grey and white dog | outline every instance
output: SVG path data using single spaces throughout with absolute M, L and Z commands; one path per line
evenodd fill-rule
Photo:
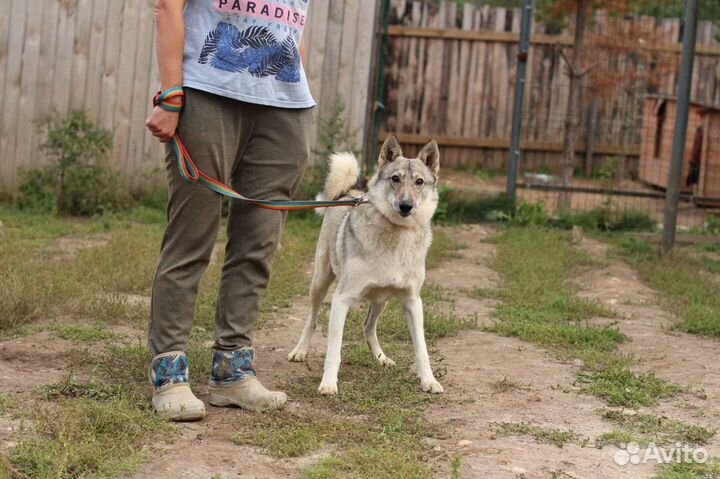
M 381 365 L 390 366 L 396 364 L 383 353 L 376 334 L 377 320 L 391 297 L 397 297 L 403 306 L 415 353 L 415 366 L 423 392 L 442 393 L 443 389 L 434 376 L 430 365 L 423 327 L 423 308 L 420 293 L 425 277 L 425 259 L 432 240 L 431 219 L 438 205 L 439 148 L 434 140 L 425 145 L 416 158 L 405 158 L 396 137 L 391 135 L 383 144 L 379 157 L 377 173 L 369 180 L 366 198 L 370 201 L 353 208 L 328 208 L 325 214 L 316 251 L 314 271 L 310 292 L 311 311 L 297 345 L 288 356 L 289 361 L 305 361 L 321 304 L 332 282 L 337 276 L 338 284 L 332 299 L 329 322 L 328 343 L 323 377 L 318 391 L 324 395 L 335 395 L 338 391 L 337 379 L 340 365 L 343 328 L 349 309 L 360 300 L 369 300 L 370 306 L 364 325 L 365 337 L 374 357 Z M 332 154 L 323 195 L 327 200 L 363 194 L 352 189 L 359 175 L 358 161 L 349 153 Z

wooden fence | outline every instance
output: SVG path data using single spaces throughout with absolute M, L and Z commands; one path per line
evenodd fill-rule
M 150 99 L 159 84 L 153 44 L 154 31 L 153 0 L 0 0 L 0 98 L 0 192 L 15 194 L 19 182 L 18 169 L 35 169 L 48 160 L 38 147 L 44 140 L 36 125 L 47 119 L 53 107 L 61 114 L 84 108 L 96 124 L 113 131 L 112 166 L 124 176 L 133 190 L 146 189 L 163 182 L 163 148 L 145 129 L 144 122 L 151 110 Z M 306 69 L 313 93 L 320 106 L 314 115 L 330 112 L 338 97 L 346 103 L 346 121 L 350 131 L 356 132 L 356 143 L 361 145 L 367 99 L 375 0 L 317 0 L 310 3 L 309 21 L 305 31 Z M 318 138 L 315 127 L 312 138 Z
M 388 46 L 384 131 L 400 133 L 400 140 L 410 145 L 421 143 L 434 136 L 444 148 L 444 164 L 504 168 L 509 145 L 520 21 L 520 10 L 466 5 L 459 9 L 454 1 L 440 3 L 393 1 Z M 657 21 L 650 17 L 616 18 L 598 11 L 586 34 L 588 76 L 584 80 L 584 103 L 578 153 L 585 152 L 587 139 L 595 155 L 637 156 L 641 137 L 643 98 L 647 92 L 673 94 L 676 89 L 680 50 L 680 20 L 674 19 Z M 569 58 L 572 50 L 572 26 L 560 31 L 535 20 L 528 63 L 523 122 L 523 168 L 558 170 L 568 99 L 568 79 L 561 51 Z M 692 97 L 707 103 L 720 103 L 720 44 L 717 40 L 718 28 L 707 22 L 700 22 Z M 636 159 L 629 169 L 636 169 Z

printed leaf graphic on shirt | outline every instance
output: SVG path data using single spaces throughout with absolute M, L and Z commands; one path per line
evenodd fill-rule
M 291 36 L 286 37 L 283 42 L 279 43 L 267 27 L 253 26 L 248 28 L 241 32 L 233 25 L 221 22 L 207 36 L 198 61 L 201 64 L 208 64 L 215 68 L 230 72 L 241 72 L 245 70 L 255 77 L 264 77 L 273 76 L 279 81 L 290 83 L 300 83 L 300 56 L 296 45 Z

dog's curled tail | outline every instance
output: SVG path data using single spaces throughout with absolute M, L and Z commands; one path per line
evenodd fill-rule
M 333 153 L 329 159 L 329 169 L 323 193 L 324 198 L 333 200 L 338 198 L 349 192 L 356 183 L 359 176 L 359 168 L 357 160 L 353 153 L 349 152 Z

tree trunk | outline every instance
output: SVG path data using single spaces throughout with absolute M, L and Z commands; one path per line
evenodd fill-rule
M 564 132 L 564 138 L 563 142 L 564 150 L 562 165 L 562 186 L 569 187 L 572 179 L 575 162 L 575 150 L 577 141 L 578 129 L 582 110 L 581 91 L 581 73 L 583 65 L 584 43 L 584 33 L 586 25 L 586 21 L 590 0 L 577 0 L 577 7 L 574 40 L 573 53 L 569 70 L 569 95 Z M 558 200 L 558 211 L 567 211 L 570 207 L 570 196 L 568 191 L 561 191 Z

